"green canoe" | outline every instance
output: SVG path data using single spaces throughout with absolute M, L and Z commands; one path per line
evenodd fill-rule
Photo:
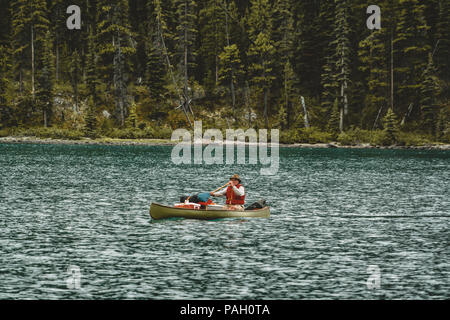
M 176 208 L 155 203 L 152 203 L 150 207 L 150 214 L 153 219 L 176 218 L 176 217 L 192 219 L 207 219 L 230 218 L 268 218 L 270 215 L 270 211 L 269 207 L 265 207 L 261 209 L 240 211 L 226 210 L 198 210 L 182 208 Z

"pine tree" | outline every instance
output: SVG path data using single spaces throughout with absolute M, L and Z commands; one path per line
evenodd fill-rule
M 51 5 L 49 6 L 51 25 L 52 34 L 54 38 L 54 43 L 53 43 L 55 59 L 55 80 L 57 83 L 60 79 L 61 67 L 61 62 L 62 48 L 68 40 L 70 33 L 66 25 L 66 9 L 68 5 L 66 0 L 55 0 L 48 3 Z
M 91 29 L 88 41 L 88 50 L 86 56 L 86 83 L 88 90 L 89 96 L 92 97 L 92 101 L 94 109 L 98 99 L 97 96 L 97 88 L 98 84 L 97 73 L 97 64 L 96 49 L 94 39 L 93 31 Z
M 333 134 L 336 139 L 340 131 L 340 118 L 339 105 L 338 98 L 336 98 L 333 105 L 328 123 L 327 130 L 329 132 Z
M 252 42 L 247 53 L 250 64 L 249 68 L 250 74 L 250 81 L 258 91 L 262 91 L 264 104 L 263 115 L 266 128 L 269 128 L 269 110 L 268 99 L 269 91 L 275 78 L 273 68 L 275 53 L 275 49 L 273 41 L 271 38 L 271 32 L 273 28 L 272 13 L 272 8 L 268 0 L 252 0 L 249 18 L 249 32 Z
M 97 49 L 100 60 L 99 67 L 99 72 L 109 88 L 112 84 L 115 101 L 115 117 L 120 126 L 124 126 L 126 117 L 128 112 L 128 83 L 130 79 L 131 65 L 130 58 L 136 51 L 133 45 L 133 41 L 129 23 L 129 8 L 127 0 L 117 0 L 113 1 L 99 0 L 97 5 L 98 11 L 98 18 Z
M 277 117 L 278 123 L 279 128 L 282 130 L 286 129 L 287 125 L 287 114 L 285 109 L 283 105 L 281 105 L 278 111 Z
M 275 50 L 267 34 L 261 32 L 254 43 L 250 46 L 248 55 L 252 62 L 249 69 L 251 73 L 251 81 L 258 90 L 262 90 L 263 94 L 264 106 L 263 113 L 266 129 L 269 125 L 268 120 L 269 109 L 268 111 L 268 95 L 272 83 L 275 78 L 272 73 L 273 69 L 272 67 Z
M 438 86 L 436 76 L 436 69 L 434 66 L 432 57 L 430 52 L 429 56 L 428 65 L 424 73 L 424 79 L 422 87 L 421 96 L 421 104 L 422 118 L 423 130 L 428 133 L 434 135 L 436 131 L 437 114 L 438 114 L 436 105 L 435 98 L 438 94 Z
M 10 80 L 9 82 L 10 65 L 8 57 L 8 51 L 5 45 L 0 44 L 0 125 L 8 125 L 12 116 L 12 111 L 8 100 L 7 90 L 9 86 Z
M 17 0 L 10 2 L 10 6 L 12 21 L 11 20 L 12 25 L 11 30 L 13 65 L 14 72 L 19 82 L 19 93 L 22 94 L 24 90 L 25 72 L 28 67 L 31 66 L 31 52 L 30 48 L 31 34 L 31 27 L 32 29 L 31 18 L 31 8 L 30 0 Z
M 164 56 L 163 49 L 161 43 L 157 37 L 153 43 L 147 42 L 148 50 L 148 55 L 146 67 L 145 79 L 144 84 L 148 87 L 151 97 L 157 101 L 161 101 L 163 96 L 165 92 L 166 78 L 166 71 L 164 63 Z
M 292 107 L 294 96 L 294 86 L 295 76 L 294 71 L 291 64 L 289 60 L 285 62 L 284 69 L 283 78 L 284 82 L 283 99 L 286 115 L 286 125 L 289 129 L 291 125 L 292 111 Z
M 449 37 L 450 31 L 450 2 L 446 0 L 439 0 L 439 18 L 438 22 L 436 26 L 436 35 L 435 54 L 434 58 L 436 65 L 439 77 L 443 80 L 443 85 L 442 96 L 443 100 L 450 99 L 450 41 Z
M 93 100 L 93 96 L 89 97 L 88 104 L 85 116 L 85 122 L 84 133 L 87 137 L 94 138 L 96 137 L 97 122 L 95 110 L 95 105 Z
M 397 118 L 395 114 L 392 110 L 393 109 L 389 108 L 383 120 L 384 126 L 384 133 L 385 131 L 387 141 L 391 144 L 394 144 L 397 140 L 398 126 L 398 122 Z
M 349 8 L 347 0 L 335 0 L 336 4 L 336 14 L 335 31 L 336 39 L 333 43 L 335 47 L 336 78 L 335 78 L 339 87 L 340 107 L 340 124 L 339 126 L 341 133 L 344 129 L 344 115 L 346 115 L 348 111 L 348 106 L 347 89 L 349 84 L 350 68 L 350 59 L 351 49 L 349 36 L 350 32 L 350 29 L 348 21 L 349 15 Z
M 336 75 L 335 68 L 335 64 L 334 64 L 331 56 L 328 56 L 326 62 L 323 67 L 323 72 L 321 75 L 322 94 L 321 97 L 321 105 L 324 110 L 331 112 L 334 105 L 334 101 L 336 100 L 338 85 L 335 79 L 336 78 L 335 73 Z
M 290 0 L 277 0 L 274 6 L 272 21 L 273 19 L 273 29 L 271 32 L 277 57 L 274 64 L 275 76 L 280 79 L 284 79 L 284 71 L 286 64 L 293 59 L 294 35 L 294 21 L 291 2 Z M 284 81 L 276 83 L 277 88 L 282 88 Z
M 69 73 L 70 80 L 74 94 L 75 104 L 75 110 L 78 111 L 78 104 L 79 96 L 78 87 L 81 77 L 81 59 L 77 49 L 75 50 L 69 58 L 70 59 L 68 64 L 69 70 L 68 74 Z
M 127 127 L 132 128 L 136 128 L 137 126 L 137 107 L 135 103 L 132 103 L 130 107 L 129 114 L 127 120 Z
M 190 72 L 195 69 L 195 59 L 196 53 L 194 49 L 194 44 L 196 40 L 197 33 L 196 24 L 197 15 L 196 14 L 196 2 L 192 0 L 176 0 L 175 2 L 177 9 L 178 24 L 176 29 L 177 31 L 177 35 L 175 39 L 178 44 L 179 61 L 180 71 L 184 78 L 184 93 L 185 99 L 187 99 L 189 86 Z
M 293 1 L 292 7 L 294 18 L 294 41 L 295 45 L 294 50 L 292 64 L 298 80 L 296 85 L 305 95 L 316 96 L 321 94 L 321 76 L 323 65 L 324 46 L 323 45 L 324 40 L 323 34 L 332 35 L 334 30 L 329 30 L 322 32 L 321 27 L 325 29 L 327 24 L 321 25 L 319 17 L 321 4 L 326 6 L 332 1 Z M 333 17 L 330 21 L 335 21 Z M 331 13 L 333 16 L 334 10 Z
M 224 50 L 219 56 L 220 65 L 219 66 L 219 80 L 222 85 L 226 87 L 231 84 L 231 88 L 237 87 L 239 81 L 243 74 L 242 69 L 239 50 L 236 44 L 228 46 L 224 46 Z M 232 100 L 232 106 L 235 106 L 235 97 L 231 91 L 233 90 L 230 88 L 230 93 Z M 233 113 L 237 110 L 233 109 Z
M 447 111 L 443 108 L 442 107 L 438 115 L 436 133 L 436 138 L 440 141 L 449 143 L 450 141 L 445 141 L 444 137 L 445 137 L 446 133 L 448 135 L 450 128 L 450 108 L 448 107 L 447 106 Z
M 430 48 L 427 42 L 427 31 L 429 28 L 426 23 L 424 16 L 424 5 L 417 0 L 399 0 L 399 7 L 398 22 L 396 36 L 393 42 L 395 50 L 396 62 L 395 73 L 396 83 L 398 83 L 398 93 L 399 97 L 398 104 L 401 113 L 406 112 L 406 107 L 411 103 L 418 104 L 419 100 L 419 94 L 422 88 L 421 79 L 423 73 L 427 65 L 427 58 Z
M 368 37 L 367 37 L 359 43 L 359 50 L 358 54 L 361 62 L 359 68 L 365 77 L 365 81 L 367 93 L 366 95 L 365 104 L 366 112 L 368 117 L 364 116 L 364 119 L 368 118 L 372 124 L 374 121 L 378 111 L 381 107 L 386 107 L 389 103 L 389 57 L 387 45 L 389 38 L 388 28 L 383 28 L 380 30 L 375 30 L 371 31 Z
M 42 110 L 43 116 L 43 123 L 45 127 L 49 126 L 53 111 L 53 97 L 54 75 L 55 75 L 54 68 L 54 56 L 52 50 L 51 36 L 50 31 L 47 31 L 46 37 L 41 39 L 37 43 L 36 48 L 38 53 L 36 61 L 36 103 L 39 109 Z
M 199 34 L 202 35 L 199 40 L 198 65 L 200 80 L 211 93 L 219 81 L 219 55 L 221 52 L 222 48 L 226 46 L 226 34 L 225 25 L 227 18 L 226 14 L 218 2 L 223 0 L 217 0 L 211 1 L 207 0 L 205 1 L 198 1 L 198 5 L 202 8 L 199 11 Z
M 251 40 L 255 41 L 261 32 L 265 33 L 268 37 L 273 29 L 273 18 L 272 20 L 273 13 L 273 9 L 270 4 L 269 0 L 250 0 L 251 5 L 250 12 L 248 19 L 249 29 L 249 33 Z

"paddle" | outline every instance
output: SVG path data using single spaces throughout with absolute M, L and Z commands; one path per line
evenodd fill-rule
M 226 184 L 220 187 L 213 191 L 211 192 L 214 193 L 220 190 L 229 185 L 228 181 Z
M 210 195 L 210 193 L 208 192 L 204 192 L 206 193 L 201 193 L 197 194 L 197 197 L 201 198 L 206 199 L 206 201 L 202 201 L 205 202 L 209 199 Z M 213 191 L 211 192 L 214 193 L 220 190 L 229 185 L 228 181 L 226 184 L 220 187 Z M 190 201 L 188 200 L 192 197 L 190 196 L 185 200 Z

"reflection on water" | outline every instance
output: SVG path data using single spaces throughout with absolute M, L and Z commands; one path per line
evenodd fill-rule
M 450 271 L 448 257 L 450 202 L 449 184 L 450 172 L 450 153 L 443 151 L 356 150 L 332 149 L 280 149 L 280 172 L 274 177 L 260 176 L 258 166 L 173 166 L 170 160 L 171 147 L 17 145 L 0 145 L 0 299 L 30 298 L 49 299 L 93 298 L 286 299 L 322 298 L 331 299 L 450 298 Z M 272 206 L 271 219 L 232 219 L 201 221 L 178 219 L 152 222 L 148 213 L 150 202 L 174 203 L 180 195 L 192 192 L 210 191 L 223 184 L 232 172 L 244 176 L 248 203 L 264 197 Z M 380 289 L 368 289 L 367 281 L 371 274 L 370 265 L 380 269 Z M 67 288 L 71 279 L 70 266 L 80 267 L 80 290 Z

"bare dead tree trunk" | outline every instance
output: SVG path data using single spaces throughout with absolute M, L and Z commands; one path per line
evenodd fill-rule
M 310 125 L 309 118 L 306 106 L 304 97 L 302 95 L 301 97 L 301 101 L 304 113 L 304 120 L 305 128 L 310 128 Z
M 233 115 L 235 115 L 236 109 L 236 102 L 234 80 L 234 69 L 232 64 L 231 66 L 231 75 L 230 86 L 232 98 L 232 105 Z M 226 24 L 226 32 L 227 46 L 230 46 L 229 34 L 228 23 L 228 14 L 229 13 L 225 12 Z
M 390 105 L 393 112 L 394 110 L 394 60 L 393 41 L 393 30 L 391 33 L 391 52 L 390 57 L 391 63 L 390 70 L 391 76 L 390 83 L 391 81 L 390 100 Z
M 188 100 L 188 51 L 188 32 L 187 27 L 185 27 L 184 34 L 184 88 L 185 100 Z M 187 1 L 185 1 L 185 7 L 184 5 L 185 13 L 185 21 L 187 21 L 187 14 L 188 16 L 187 7 Z
M 23 84 L 23 77 L 22 73 L 23 73 L 22 69 L 20 69 L 19 74 L 19 91 L 21 95 L 23 92 L 24 87 Z
M 31 63 L 32 67 L 31 80 L 32 92 L 33 102 L 35 99 L 35 61 L 34 42 L 34 29 L 32 25 L 31 28 Z
M 373 130 L 375 129 L 380 115 L 383 107 L 382 105 L 379 110 L 378 114 L 374 122 L 372 129 Z

